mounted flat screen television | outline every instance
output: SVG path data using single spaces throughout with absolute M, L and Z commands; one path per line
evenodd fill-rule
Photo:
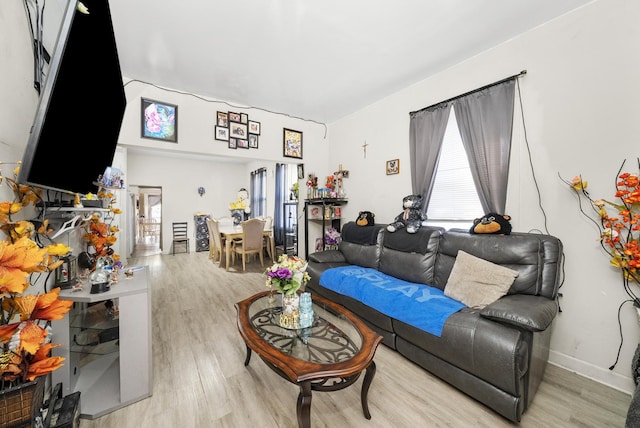
M 23 157 L 18 182 L 66 193 L 95 193 L 99 189 L 93 184 L 112 163 L 126 106 L 126 100 L 108 0 L 81 0 L 90 12 L 86 15 L 75 10 L 76 0 L 70 0 L 65 10 L 57 40 Z

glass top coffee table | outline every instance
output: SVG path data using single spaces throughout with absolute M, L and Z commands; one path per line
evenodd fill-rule
M 246 344 L 247 355 L 244 364 L 248 366 L 253 350 L 272 369 L 285 379 L 300 387 L 297 403 L 297 417 L 299 427 L 310 428 L 310 411 L 312 391 L 336 391 L 350 386 L 366 371 L 361 390 L 361 401 L 365 418 L 372 418 L 368 408 L 367 395 L 376 370 L 373 358 L 382 337 L 369 328 L 357 317 L 342 306 L 318 296 L 312 295 L 314 316 L 312 327 L 301 329 L 289 329 L 279 326 L 279 318 L 281 311 L 281 296 L 276 293 L 273 297 L 271 291 L 264 291 L 235 304 L 237 312 L 237 325 L 240 333 Z

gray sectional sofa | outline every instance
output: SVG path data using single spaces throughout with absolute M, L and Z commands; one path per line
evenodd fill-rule
M 530 404 L 542 379 L 548 359 L 551 325 L 558 311 L 557 296 L 561 275 L 563 254 L 561 241 L 549 235 L 526 233 L 513 233 L 509 235 L 473 235 L 464 230 L 448 230 L 424 226 L 414 235 L 402 230 L 390 234 L 383 225 L 362 227 L 350 222 L 343 225 L 340 249 L 313 253 L 309 257 L 308 271 L 311 278 L 305 289 L 341 304 L 356 314 L 383 337 L 383 343 L 435 375 L 512 421 L 518 422 Z M 440 334 L 436 335 L 387 314 L 385 310 L 374 308 L 355 298 L 321 285 L 323 273 L 330 268 L 351 266 L 372 269 L 392 277 L 445 290 L 459 250 L 518 272 L 506 295 L 481 309 L 464 307 L 446 318 Z M 376 287 L 358 282 L 357 288 Z M 396 299 L 389 299 L 390 306 Z

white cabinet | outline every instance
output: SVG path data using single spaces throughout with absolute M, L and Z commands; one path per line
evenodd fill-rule
M 74 301 L 73 309 L 62 320 L 53 322 L 53 342 L 63 344 L 53 349 L 53 354 L 65 357 L 64 365 L 52 373 L 52 384 L 62 383 L 62 393 L 66 395 L 77 391 L 81 391 L 81 418 L 93 419 L 148 397 L 152 395 L 152 362 L 151 299 L 148 266 L 134 268 L 134 277 L 126 278 L 121 274 L 118 283 L 112 284 L 109 291 L 97 294 L 90 294 L 90 285 L 85 283 L 83 291 L 62 290 L 59 298 Z M 109 314 L 106 302 L 112 302 L 117 310 L 115 317 Z

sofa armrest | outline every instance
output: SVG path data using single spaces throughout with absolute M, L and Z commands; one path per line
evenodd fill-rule
M 512 325 L 529 331 L 538 332 L 546 330 L 551 324 L 558 311 L 558 307 L 556 302 L 545 297 L 529 295 L 516 294 L 504 296 L 480 311 L 480 315 L 485 318 L 499 322 Z
M 338 250 L 327 250 L 325 251 L 321 251 L 313 253 L 309 255 L 309 260 L 318 263 L 346 263 L 346 260 L 342 252 Z

